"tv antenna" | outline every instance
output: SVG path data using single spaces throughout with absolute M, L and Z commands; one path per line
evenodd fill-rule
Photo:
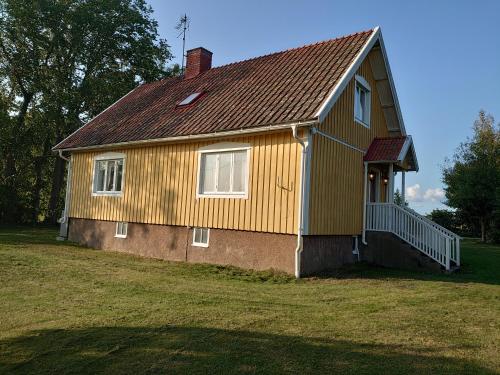
M 176 30 L 180 31 L 180 32 L 177 37 L 179 38 L 182 34 L 183 46 L 182 55 L 181 74 L 185 73 L 184 72 L 185 47 L 186 33 L 187 30 L 189 30 L 190 20 L 187 16 L 187 14 L 184 14 L 184 15 L 180 17 L 179 21 L 176 26 Z

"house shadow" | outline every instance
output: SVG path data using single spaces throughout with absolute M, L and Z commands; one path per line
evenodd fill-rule
M 431 373 L 446 374 L 494 374 L 495 372 L 478 363 L 458 358 L 441 356 L 430 350 L 407 346 L 379 344 L 367 344 L 331 339 L 310 338 L 299 336 L 269 334 L 246 331 L 195 327 L 160 326 L 156 327 L 101 327 L 81 329 L 61 329 L 33 331 L 24 336 L 0 340 L 0 373 L 19 374 L 63 374 L 70 373 L 109 374 L 113 373 L 144 374 L 166 373 L 171 374 L 253 374 L 257 373 L 274 374 L 330 374 L 334 373 L 351 374 L 375 373 L 386 374 Z M 471 348 L 452 348 L 461 351 Z
M 409 280 L 432 281 L 464 284 L 471 283 L 478 283 L 494 285 L 500 285 L 500 273 L 498 273 L 497 268 L 488 263 L 484 265 L 475 263 L 463 263 L 459 270 L 451 273 L 434 273 L 427 271 L 397 269 L 384 267 L 363 262 L 345 266 L 339 269 L 326 270 L 311 278 L 326 279 L 352 279 Z

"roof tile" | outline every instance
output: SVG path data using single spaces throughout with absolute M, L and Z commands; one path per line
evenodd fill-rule
M 373 29 L 347 36 L 226 65 L 208 70 L 193 78 L 184 80 L 181 76 L 141 85 L 60 143 L 55 149 L 75 148 L 188 135 L 202 134 L 313 119 L 318 109 L 371 35 Z M 176 105 L 191 93 L 204 91 L 203 96 L 186 108 L 180 108 Z

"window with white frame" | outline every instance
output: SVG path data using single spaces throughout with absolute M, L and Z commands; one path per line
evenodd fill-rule
M 370 87 L 368 83 L 364 78 L 360 76 L 356 76 L 355 81 L 355 106 L 354 108 L 355 120 L 360 123 L 367 127 L 371 126 L 370 125 L 371 105 L 371 92 Z
M 199 174 L 198 195 L 202 197 L 224 197 L 247 198 L 249 147 L 241 148 L 231 148 L 230 144 L 220 149 L 212 149 L 215 147 L 200 150 Z
M 115 237 L 121 238 L 125 238 L 127 237 L 128 223 L 126 222 L 117 222 L 116 224 L 116 228 Z
M 208 228 L 201 228 L 195 227 L 197 228 L 193 228 L 193 240 L 192 245 L 195 246 L 204 247 L 208 247 L 209 243 L 209 233 L 210 229 Z
M 117 195 L 121 194 L 123 187 L 123 180 L 125 159 L 123 154 L 114 154 L 103 155 L 95 158 L 94 165 L 93 194 L 98 195 Z

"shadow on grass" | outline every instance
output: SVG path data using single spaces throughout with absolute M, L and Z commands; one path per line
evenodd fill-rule
M 319 374 L 343 373 L 366 374 L 378 373 L 391 374 L 421 373 L 458 374 L 495 374 L 492 370 L 473 362 L 440 356 L 429 350 L 417 350 L 413 347 L 355 343 L 346 341 L 320 339 L 206 328 L 164 326 L 160 327 L 109 327 L 68 330 L 49 330 L 35 331 L 25 336 L 0 341 L 0 372 L 24 374 L 33 373 L 125 373 L 142 374 L 153 373 L 196 374 L 219 373 L 255 373 L 278 374 L 282 373 Z
M 33 245 L 42 244 L 66 246 L 73 243 L 69 243 L 66 241 L 60 241 L 56 240 L 58 233 L 58 228 L 54 226 L 0 226 L 0 245 Z

